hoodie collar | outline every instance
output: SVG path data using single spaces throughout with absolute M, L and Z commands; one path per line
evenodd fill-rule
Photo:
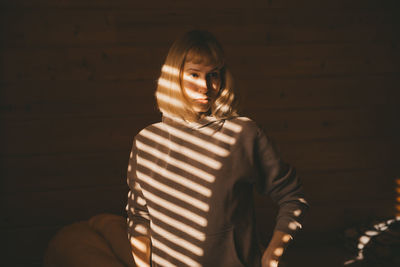
M 201 117 L 198 121 L 194 122 L 185 121 L 185 120 L 179 117 L 168 114 L 163 114 L 162 116 L 162 120 L 164 123 L 177 125 L 176 124 L 196 130 L 203 129 L 201 128 L 207 127 L 212 128 L 217 130 L 217 129 L 221 128 L 225 120 L 226 119 L 218 119 L 213 116 L 207 116 Z

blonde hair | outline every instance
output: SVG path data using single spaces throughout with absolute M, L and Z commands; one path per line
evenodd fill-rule
M 173 116 L 181 118 L 187 121 L 195 121 L 199 119 L 199 115 L 192 107 L 189 101 L 185 96 L 182 89 L 182 82 L 183 70 L 185 62 L 192 62 L 196 64 L 203 63 L 207 65 L 213 64 L 219 69 L 221 80 L 221 87 L 215 100 L 211 105 L 210 111 L 211 115 L 219 119 L 228 118 L 233 116 L 237 116 L 236 104 L 236 100 L 233 88 L 233 78 L 226 66 L 223 50 L 220 44 L 212 34 L 206 31 L 195 30 L 188 32 L 174 42 L 171 47 L 168 53 L 159 78 L 156 93 L 157 104 L 160 111 L 165 115 Z

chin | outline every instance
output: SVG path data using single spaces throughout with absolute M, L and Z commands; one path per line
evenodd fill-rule
M 207 113 L 210 109 L 210 107 L 195 107 L 194 110 L 199 113 Z

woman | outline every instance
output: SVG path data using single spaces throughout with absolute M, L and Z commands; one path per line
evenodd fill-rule
M 156 93 L 157 104 L 163 116 L 162 121 L 146 127 L 135 137 L 129 162 L 127 180 L 130 190 L 128 197 L 128 236 L 132 246 L 132 253 L 137 266 L 277 266 L 282 253 L 295 232 L 300 228 L 303 215 L 308 206 L 303 197 L 301 185 L 294 169 L 280 159 L 276 149 L 260 128 L 250 119 L 238 116 L 235 107 L 235 99 L 231 76 L 225 64 L 222 48 L 213 35 L 204 31 L 190 31 L 174 42 L 163 65 Z M 254 186 L 261 194 L 269 194 L 280 207 L 272 239 L 264 251 L 259 247 L 255 225 L 253 194 Z

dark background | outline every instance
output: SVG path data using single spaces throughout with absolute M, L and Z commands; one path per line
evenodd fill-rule
M 127 189 L 125 175 L 133 136 L 141 129 L 160 118 L 153 95 L 162 64 L 169 47 L 175 38 L 193 28 L 207 29 L 214 33 L 224 46 L 230 66 L 235 78 L 241 101 L 241 113 L 256 120 L 278 144 L 285 160 L 296 166 L 305 188 L 311 208 L 302 232 L 288 252 L 288 266 L 320 266 L 322 260 L 340 263 L 344 229 L 377 219 L 393 217 L 397 213 L 396 178 L 400 178 L 399 167 L 399 111 L 400 87 L 399 10 L 393 1 L 351 0 L 324 1 L 320 0 L 185 1 L 79 0 L 0 0 L 1 37 L 0 58 L 1 222 L 4 266 L 40 266 L 48 241 L 63 226 L 105 212 L 124 215 Z M 269 200 L 257 198 L 258 214 L 266 239 L 272 230 L 274 211 Z

